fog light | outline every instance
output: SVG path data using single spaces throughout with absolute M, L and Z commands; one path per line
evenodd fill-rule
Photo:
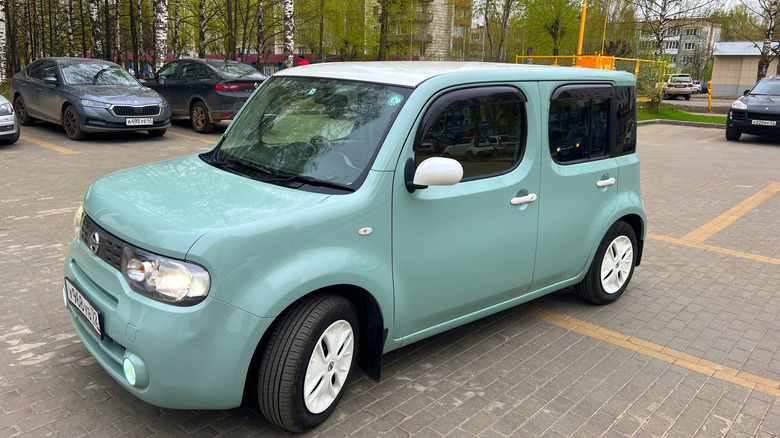
M 135 386 L 137 382 L 137 378 L 135 369 L 132 363 L 129 358 L 125 358 L 123 362 L 124 373 L 126 378 L 130 384 L 130 385 Z
M 129 351 L 125 351 L 124 358 L 122 362 L 125 377 L 128 383 L 135 388 L 142 389 L 146 388 L 149 383 L 149 376 L 144 362 L 137 356 Z

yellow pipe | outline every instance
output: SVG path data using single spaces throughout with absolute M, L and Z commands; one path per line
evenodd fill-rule
M 580 26 L 578 43 L 577 50 L 577 55 L 582 55 L 582 49 L 584 33 L 585 26 L 586 10 L 586 0 L 583 1 Z

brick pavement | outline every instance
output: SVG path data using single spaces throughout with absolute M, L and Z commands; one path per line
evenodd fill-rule
M 776 330 L 780 308 L 780 193 L 771 196 L 702 242 L 683 241 L 684 237 L 780 179 L 780 144 L 746 135 L 739 143 L 725 143 L 719 130 L 653 125 L 640 128 L 643 188 L 650 227 L 643 260 L 626 295 L 607 307 L 591 306 L 565 290 L 387 354 L 380 384 L 356 373 L 332 419 L 304 436 L 497 437 L 511 436 L 770 437 L 780 434 L 780 397 L 771 389 L 780 379 L 780 333 Z M 72 233 L 72 216 L 90 182 L 109 171 L 209 148 L 185 129 L 174 128 L 162 139 L 150 141 L 146 136 L 99 137 L 80 143 L 68 142 L 57 128 L 42 124 L 25 130 L 25 136 L 84 153 L 64 155 L 22 139 L 16 145 L 0 147 L 0 270 L 5 277 L 0 290 L 0 436 L 281 436 L 251 406 L 225 411 L 180 411 L 156 408 L 136 399 L 113 381 L 91 357 L 75 335 L 61 301 L 62 260 Z M 670 363 L 629 345 L 644 342 L 701 360 L 699 368 L 686 361 Z M 623 344 L 606 341 L 602 333 L 623 338 Z M 740 380 L 725 371 L 756 377 Z M 707 373 L 705 364 L 724 367 Z

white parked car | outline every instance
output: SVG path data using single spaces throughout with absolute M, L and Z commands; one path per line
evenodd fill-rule
M 4 96 L 0 95 L 0 144 L 13 144 L 20 138 L 20 127 L 15 115 L 14 110 L 12 105 Z
M 464 158 L 468 161 L 473 161 L 476 157 L 487 156 L 493 156 L 497 155 L 498 151 L 488 137 L 478 136 L 472 137 L 464 137 L 457 139 L 453 145 L 444 149 L 443 156 L 446 158 Z

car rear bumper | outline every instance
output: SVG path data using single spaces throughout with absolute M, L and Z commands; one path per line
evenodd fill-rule
M 664 90 L 664 94 L 669 95 L 688 95 L 692 94 L 692 88 L 690 87 L 681 88 L 673 87 L 665 87 Z

